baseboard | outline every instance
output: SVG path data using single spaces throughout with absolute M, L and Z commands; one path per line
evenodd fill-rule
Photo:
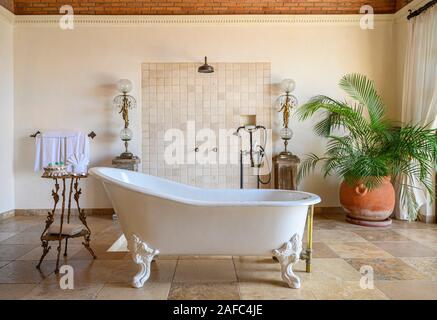
M 345 213 L 342 207 L 315 207 L 314 212 L 316 214 L 343 214 Z
M 52 210 L 53 209 L 16 209 L 15 211 L 15 215 L 18 216 L 41 216 L 47 215 L 48 212 Z M 115 211 L 111 208 L 84 208 L 85 214 L 88 216 L 93 216 L 112 215 Z M 78 210 L 76 209 L 71 209 L 71 213 L 72 215 L 77 216 L 78 214 Z M 58 209 L 55 212 L 56 215 L 60 215 L 62 210 Z
M 420 213 L 418 215 L 418 221 L 428 224 L 431 224 L 436 223 L 436 218 L 437 217 L 428 215 L 424 215 Z
M 15 210 L 11 210 L 7 211 L 0 213 L 0 221 L 4 219 L 5 219 L 15 216 Z

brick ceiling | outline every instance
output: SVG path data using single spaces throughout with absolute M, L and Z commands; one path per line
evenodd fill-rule
M 394 13 L 412 0 L 349 0 L 345 1 L 335 0 L 158 0 L 34 0 L 0 0 L 1 5 L 18 15 L 59 14 L 60 7 L 67 4 L 72 6 L 75 14 L 98 15 L 177 15 L 236 14 L 354 14 L 359 13 L 360 7 L 364 5 L 371 5 L 376 13 Z

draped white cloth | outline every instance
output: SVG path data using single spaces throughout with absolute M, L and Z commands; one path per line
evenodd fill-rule
M 430 125 L 431 128 L 436 128 L 437 106 L 437 6 L 434 6 L 408 22 L 407 46 L 406 59 L 404 69 L 403 96 L 402 103 L 402 122 L 411 124 Z M 420 211 L 421 215 L 430 216 L 435 215 L 431 201 L 423 190 L 419 188 L 415 190 L 417 203 L 421 206 Z M 395 210 L 395 214 L 398 219 L 408 220 L 408 212 L 406 208 L 402 206 L 398 195 L 398 200 Z M 404 182 L 410 183 L 403 177 Z
M 48 166 L 51 162 L 53 164 L 56 162 L 62 162 L 66 164 L 68 173 L 72 171 L 72 167 L 69 163 L 74 157 L 76 161 L 80 158 L 84 165 L 88 165 L 90 156 L 89 139 L 87 135 L 78 131 L 73 131 L 60 130 L 56 131 L 49 131 L 36 135 L 36 141 L 34 171 L 37 172 Z

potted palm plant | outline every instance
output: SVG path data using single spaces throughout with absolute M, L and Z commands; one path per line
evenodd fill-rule
M 323 114 L 314 127 L 315 134 L 328 139 L 326 150 L 323 156 L 309 154 L 299 167 L 298 182 L 320 164 L 324 177 L 335 174 L 343 179 L 340 189 L 340 203 L 347 213 L 347 221 L 358 224 L 372 226 L 388 226 L 391 222 L 390 217 L 394 209 L 395 201 L 395 193 L 392 183 L 399 183 L 407 178 L 408 183 L 399 184 L 401 204 L 408 208 L 410 220 L 416 220 L 418 208 L 412 189 L 418 186 L 432 195 L 431 174 L 434 173 L 437 155 L 437 136 L 435 131 L 420 125 L 396 123 L 386 118 L 386 108 L 373 83 L 365 75 L 349 74 L 342 78 L 339 85 L 348 94 L 350 102 L 336 100 L 322 95 L 314 97 L 298 109 L 297 114 L 302 121 L 316 114 Z

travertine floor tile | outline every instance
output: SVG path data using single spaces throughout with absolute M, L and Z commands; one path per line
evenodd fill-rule
M 182 282 L 184 283 L 173 282 L 170 291 L 168 298 L 170 300 L 236 300 L 240 299 L 238 289 L 238 284 L 235 282 L 224 282 L 200 283 Z
M 37 285 L 33 284 L 0 284 L 0 300 L 15 300 L 22 299 Z
M 81 287 L 84 287 L 91 283 L 99 283 L 103 284 L 112 281 L 117 282 L 117 278 L 120 277 L 119 270 L 122 268 L 124 261 L 120 260 L 69 260 L 67 263 L 72 266 L 74 270 L 75 284 Z M 59 282 L 55 279 L 49 279 L 55 282 Z M 55 276 L 58 277 L 54 274 L 51 278 Z
M 336 258 L 314 258 L 312 262 L 312 273 L 305 273 L 305 261 L 299 261 L 293 268 L 297 276 L 301 278 L 302 283 L 306 283 L 308 281 L 319 281 L 340 279 L 347 280 L 356 280 L 360 279 L 360 274 L 355 269 L 342 259 Z M 266 284 L 278 286 L 284 286 L 285 284 L 282 279 L 279 264 L 270 258 L 249 260 L 244 258 L 235 259 L 235 264 L 238 280 L 240 283 L 249 282 L 260 284 Z
M 437 257 L 437 251 L 431 249 L 426 247 L 421 244 L 414 241 L 395 241 L 391 242 L 385 241 L 383 242 L 372 242 L 377 246 L 381 248 L 396 257 Z
M 292 289 L 288 287 L 283 281 L 275 281 L 270 283 L 266 282 L 260 282 L 239 282 L 240 294 L 242 300 L 312 300 L 316 299 L 314 294 L 307 287 L 306 283 L 303 283 L 301 289 Z
M 358 281 L 361 277 L 360 273 L 344 260 L 339 258 L 314 258 L 312 261 L 312 273 L 305 273 L 305 261 L 300 261 L 293 269 L 298 272 L 296 274 L 300 277 L 302 282 L 310 281 L 341 280 L 350 281 L 354 280 Z
M 91 239 L 91 244 L 98 245 L 108 245 L 108 249 L 114 242 L 118 240 L 123 233 L 119 230 L 111 230 L 109 231 L 104 231 L 96 235 L 92 234 Z
M 375 280 L 422 280 L 430 278 L 423 273 L 410 266 L 398 258 L 389 258 L 385 259 L 346 259 L 346 261 L 352 265 L 355 269 L 359 271 L 363 266 L 369 266 L 373 268 Z
M 97 257 L 98 260 L 120 260 L 125 258 L 128 252 L 109 252 L 108 249 L 109 249 L 108 245 L 101 245 L 95 244 L 91 241 L 91 247 Z M 88 260 L 92 259 L 92 258 L 88 250 L 81 245 L 78 250 L 71 254 L 70 253 L 71 260 Z
M 13 232 L 0 232 L 0 245 L 1 243 L 1 242 L 17 234 Z
M 428 242 L 437 241 L 437 229 L 399 229 L 394 231 L 412 240 L 419 242 Z
M 9 260 L 14 260 L 24 255 L 29 252 L 37 246 L 33 245 L 8 245 L 0 244 L 0 261 Z
M 107 283 L 100 291 L 97 296 L 97 300 L 166 300 L 168 296 L 171 286 L 171 282 L 159 282 L 147 281 L 142 288 L 133 288 L 130 283 Z
M 313 246 L 312 257 L 315 258 L 337 258 L 340 257 L 325 244 L 326 243 L 321 242 L 313 242 Z M 305 244 L 304 247 L 304 251 L 306 247 L 306 245 Z
M 32 245 L 37 246 L 41 244 L 40 238 L 41 234 L 41 232 L 20 232 L 13 236 L 6 239 L 1 242 L 1 245 L 10 244 L 28 244 Z
M 266 283 L 272 284 L 281 285 L 283 281 L 282 281 L 280 269 L 280 264 L 272 259 L 271 257 L 234 257 L 234 261 L 237 277 L 239 282 L 245 282 Z
M 39 261 L 40 258 L 43 252 L 43 251 L 42 247 L 38 246 L 30 251 L 24 255 L 19 257 L 17 260 L 34 260 Z M 69 243 L 68 248 L 68 256 L 64 258 L 64 247 L 62 247 L 62 250 L 60 256 L 60 261 L 67 261 L 72 258 L 73 255 L 81 249 L 81 246 L 77 245 L 70 245 Z M 44 261 L 55 260 L 57 259 L 58 252 L 57 249 L 57 244 L 58 243 L 55 242 L 51 243 L 51 248 L 49 252 L 44 259 Z
M 333 243 L 327 243 L 328 247 L 336 253 L 342 258 L 389 258 L 393 257 L 388 253 L 369 242 L 355 242 Z
M 437 229 L 437 224 L 433 224 L 431 223 L 427 224 L 420 222 L 412 222 L 404 221 L 393 219 L 391 229 L 395 230 L 402 229 Z
M 421 280 L 406 280 L 402 281 L 377 281 L 375 284 L 378 289 L 382 291 L 385 295 L 391 299 L 398 300 L 437 300 L 437 282 L 433 282 Z
M 437 241 L 431 241 L 429 242 L 423 241 L 419 243 L 424 246 L 433 250 L 437 251 Z
M 383 228 L 377 229 L 373 229 L 373 228 L 369 230 L 358 230 L 354 231 L 356 234 L 369 241 L 406 241 L 410 240 L 410 239 L 392 230 Z
M 0 268 L 0 283 L 14 283 L 29 284 L 33 283 L 36 284 L 42 281 L 50 275 L 54 271 L 55 267 L 55 263 L 52 261 L 47 261 L 41 265 L 41 270 L 36 269 L 37 261 L 14 261 Z
M 0 232 L 14 233 L 18 233 L 23 231 L 35 225 L 37 225 L 41 223 L 38 219 L 25 220 L 21 220 L 17 217 L 13 217 L 8 219 L 2 220 L 0 220 Z
M 338 230 L 316 230 L 318 231 L 314 232 L 314 237 L 313 241 L 318 242 L 330 243 L 349 242 L 366 242 L 366 240 L 355 233 L 350 231 Z
M 359 281 L 339 281 L 331 280 L 329 281 L 312 281 L 307 283 L 306 286 L 314 294 L 317 299 L 322 300 L 384 300 L 388 299 L 383 292 L 376 288 L 374 289 L 361 289 Z
M 334 230 L 341 229 L 341 224 L 340 224 L 336 221 L 331 220 L 327 219 L 318 219 L 320 220 L 315 220 L 314 223 L 313 227 L 316 233 L 319 230 Z
M 43 281 L 32 290 L 29 294 L 24 297 L 25 299 L 36 300 L 90 300 L 95 299 L 99 291 L 103 288 L 103 284 L 90 283 L 86 285 L 78 285 L 74 283 L 74 289 L 61 289 L 60 284 L 52 281 Z
M 176 269 L 174 280 L 176 282 L 232 282 L 236 281 L 236 276 L 233 261 L 231 260 L 179 260 Z
M 75 290 L 60 290 L 59 284 L 60 275 L 53 274 L 57 243 L 51 243 L 52 249 L 42 266 L 41 274 L 35 267 L 42 252 L 39 239 L 44 223 L 45 216 L 35 217 L 31 216 L 15 217 L 0 221 L 0 299 L 163 299 L 244 299 L 383 299 L 387 298 L 398 299 L 435 299 L 437 279 L 437 225 L 428 225 L 416 222 L 412 223 L 393 221 L 392 227 L 384 229 L 369 228 L 347 224 L 343 214 L 315 216 L 315 240 L 313 248 L 313 271 L 310 275 L 305 272 L 305 261 L 300 261 L 293 269 L 302 280 L 302 288 L 298 290 L 288 288 L 282 279 L 279 264 L 270 257 L 175 256 L 159 256 L 152 264 L 151 277 L 142 289 L 131 288 L 132 277 L 138 272 L 138 266 L 132 262 L 130 254 L 125 250 L 121 252 L 106 252 L 121 235 L 120 225 L 108 217 L 90 216 L 88 221 L 93 233 L 91 244 L 99 258 L 94 262 L 81 244 L 82 239 L 71 240 L 69 244 L 69 256 L 67 260 L 61 259 L 61 264 L 70 264 L 74 269 Z M 360 269 L 364 265 L 373 266 L 376 290 L 364 290 L 359 287 Z
M 157 260 L 151 263 L 151 274 L 148 282 L 171 282 L 174 276 L 176 268 L 177 260 Z M 116 283 L 114 282 L 127 283 L 131 283 L 133 276 L 139 271 L 139 266 L 130 260 L 119 260 L 122 261 L 120 268 L 117 269 L 117 274 L 110 280 L 107 282 Z
M 401 258 L 404 262 L 430 277 L 431 277 L 432 280 L 437 281 L 437 258 L 435 257 L 422 257 L 420 258 Z

